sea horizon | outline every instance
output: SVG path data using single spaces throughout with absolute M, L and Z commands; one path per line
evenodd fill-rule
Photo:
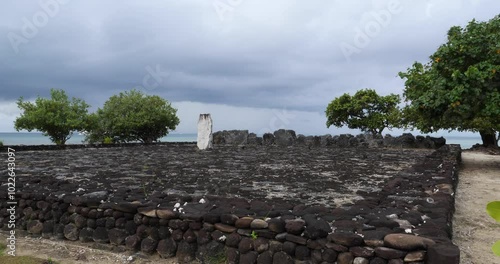
M 0 141 L 2 141 L 4 145 L 55 145 L 50 141 L 49 137 L 43 136 L 42 132 L 0 132 Z M 462 149 L 467 149 L 476 144 L 481 144 L 481 139 L 479 135 L 476 136 L 471 135 L 467 136 L 443 136 L 446 140 L 446 144 L 460 144 Z M 197 133 L 171 133 L 166 136 L 159 139 L 159 142 L 197 142 Z M 70 139 L 66 143 L 67 145 L 80 144 L 85 144 L 84 142 L 85 136 L 75 132 Z
M 0 132 L 0 141 L 2 141 L 4 145 L 54 145 L 54 143 L 50 141 L 49 137 L 45 136 L 40 132 Z M 171 133 L 166 136 L 161 138 L 160 138 L 159 142 L 196 142 L 197 138 L 197 134 L 187 133 Z M 66 141 L 66 145 L 80 144 L 84 144 L 85 135 L 74 133 L 68 141 Z

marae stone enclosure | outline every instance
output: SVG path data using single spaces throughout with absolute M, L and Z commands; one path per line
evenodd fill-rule
M 226 259 L 231 263 L 291 263 L 298 260 L 307 263 L 428 263 L 456 263 L 459 250 L 450 243 L 451 221 L 460 150 L 457 146 L 444 146 L 438 149 L 415 149 L 368 147 L 375 145 L 357 137 L 346 136 L 352 143 L 357 138 L 356 146 L 340 147 L 334 144 L 321 144 L 322 138 L 302 142 L 292 137 L 292 143 L 287 147 L 276 142 L 264 145 L 257 144 L 215 145 L 212 151 L 198 151 L 195 144 L 170 144 L 109 148 L 87 148 L 55 151 L 29 150 L 18 152 L 18 226 L 34 235 L 109 244 L 119 248 L 159 254 L 164 257 L 176 256 L 184 262 Z M 2 224 L 8 220 L 6 200 L 2 200 Z

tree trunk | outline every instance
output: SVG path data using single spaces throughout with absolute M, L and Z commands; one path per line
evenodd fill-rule
M 498 145 L 495 132 L 489 132 L 481 131 L 480 133 L 483 144 L 483 146 L 488 147 L 498 147 Z

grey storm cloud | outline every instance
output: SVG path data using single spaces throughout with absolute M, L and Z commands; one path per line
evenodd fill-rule
M 148 93 L 157 94 L 173 102 L 193 102 L 255 108 L 286 108 L 292 110 L 322 112 L 330 100 L 343 93 L 365 88 L 374 88 L 383 93 L 402 93 L 403 83 L 396 75 L 417 60 L 424 62 L 445 39 L 446 32 L 452 25 L 463 25 L 472 19 L 487 20 L 496 15 L 492 7 L 498 4 L 493 0 L 474 0 L 400 1 L 396 0 L 350 1 L 333 1 L 317 0 L 307 1 L 219 0 L 197 1 L 98 1 L 43 0 L 39 1 L 4 1 L 0 13 L 0 67 L 1 101 L 13 101 L 20 97 L 33 98 L 38 95 L 47 96 L 50 88 L 65 89 L 69 95 L 85 99 L 89 104 L 98 107 L 111 95 L 136 87 Z

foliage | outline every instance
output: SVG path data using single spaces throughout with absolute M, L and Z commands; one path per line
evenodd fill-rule
M 487 211 L 490 216 L 498 222 L 500 222 L 500 201 L 495 201 L 488 203 L 487 207 Z
M 97 113 L 90 113 L 87 118 L 87 122 L 85 126 L 85 130 L 87 133 L 85 134 L 85 138 L 84 142 L 92 143 L 101 143 L 105 144 L 106 139 L 108 138 L 112 139 L 112 143 L 115 143 L 109 132 L 104 131 L 104 127 L 103 120 L 100 119 Z
M 137 90 L 133 90 L 110 97 L 103 107 L 89 117 L 88 128 L 89 133 L 86 140 L 91 143 L 100 142 L 104 142 L 104 138 L 112 138 L 114 142 L 126 142 L 139 141 L 145 143 L 151 143 L 168 134 L 169 130 L 174 130 L 179 123 L 179 119 L 176 114 L 177 110 L 166 100 L 158 96 L 148 96 Z
M 488 203 L 488 204 L 486 209 L 489 215 L 498 222 L 500 223 L 500 201 L 495 201 Z M 498 256 L 500 256 L 500 240 L 493 245 L 492 249 L 494 253 Z
M 23 129 L 30 131 L 35 130 L 42 131 L 44 136 L 49 136 L 51 141 L 59 145 L 64 145 L 67 140 L 71 137 L 74 131 L 80 131 L 84 129 L 86 122 L 89 105 L 80 99 L 74 98 L 70 101 L 64 90 L 51 89 L 51 98 L 49 99 L 38 97 L 34 103 L 28 101 L 24 101 L 22 97 L 17 101 L 18 108 L 22 110 L 21 116 L 16 119 L 14 123 L 16 131 Z
M 405 124 L 425 132 L 432 132 L 442 129 L 477 132 L 481 134 L 484 145 L 497 145 L 496 131 L 500 131 L 500 16 L 496 17 L 487 22 L 479 22 L 473 20 L 464 28 L 457 26 L 452 27 L 448 32 L 447 42 L 439 47 L 435 53 L 430 56 L 430 61 L 425 64 L 416 62 L 405 72 L 400 72 L 399 76 L 405 80 L 404 98 L 409 103 L 404 110 Z
M 228 262 L 226 254 L 222 251 L 214 254 L 213 252 L 205 259 L 203 260 L 208 264 L 223 264 L 228 263 Z
M 103 144 L 112 144 L 114 143 L 112 138 L 110 137 L 105 137 L 103 141 Z
M 251 234 L 250 233 L 252 239 L 255 240 L 258 238 L 258 234 L 254 231 L 252 231 Z
M 0 147 L 3 146 L 3 141 L 0 140 Z
M 492 251 L 493 251 L 495 255 L 500 256 L 500 240 L 496 242 L 492 247 Z
M 4 250 L 5 251 L 7 247 L 6 244 L 0 243 L 0 256 L 4 256 L 5 254 Z
M 5 264 L 55 264 L 59 262 L 55 262 L 52 260 L 45 260 L 43 259 L 30 256 L 15 256 L 15 257 L 7 255 L 3 255 L 5 256 L 0 256 L 0 263 Z
M 147 198 L 149 197 L 146 185 L 143 181 L 141 184 L 141 188 L 142 187 L 145 198 L 145 199 L 149 199 Z
M 392 94 L 385 96 L 378 95 L 375 90 L 370 89 L 358 90 L 354 96 L 352 96 L 346 93 L 330 102 L 326 110 L 327 123 L 327 127 L 333 125 L 339 127 L 346 125 L 352 129 L 360 129 L 365 132 L 370 132 L 373 134 L 381 134 L 385 128 L 390 128 L 399 126 L 400 114 L 400 110 L 398 106 L 400 99 L 399 95 Z

